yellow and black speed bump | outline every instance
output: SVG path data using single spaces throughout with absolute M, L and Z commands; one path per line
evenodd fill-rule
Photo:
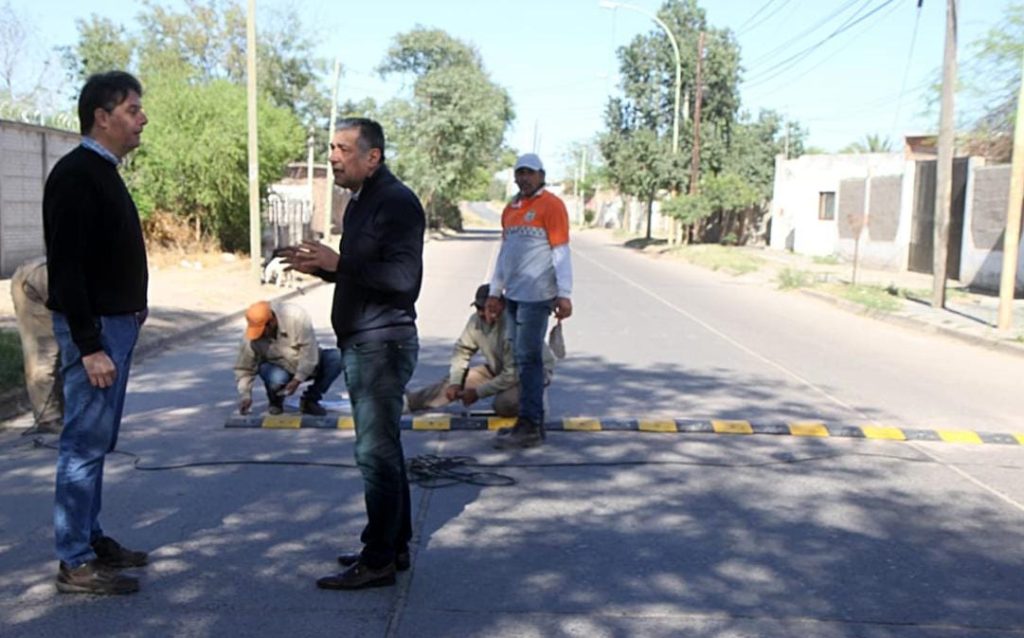
M 983 433 L 967 430 L 943 430 L 911 429 L 882 424 L 849 425 L 845 424 L 830 425 L 820 421 L 795 421 L 787 423 L 759 424 L 741 420 L 722 420 L 700 421 L 677 419 L 604 419 L 588 417 L 567 417 L 562 419 L 546 421 L 545 426 L 548 431 L 596 432 L 609 431 L 635 431 L 657 433 L 693 433 L 735 435 L 780 435 L 804 437 L 841 438 L 905 441 L 923 441 L 972 444 L 1024 445 L 1024 434 Z M 353 430 L 354 424 L 351 415 L 339 415 L 320 417 L 296 414 L 284 414 L 271 416 L 231 416 L 224 425 L 228 428 L 301 429 L 330 429 Z M 493 430 L 513 425 L 514 419 L 489 416 L 469 416 L 438 414 L 402 419 L 402 429 L 420 431 L 476 431 Z

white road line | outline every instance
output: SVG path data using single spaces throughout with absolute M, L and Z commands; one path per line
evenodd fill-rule
M 798 374 L 746 346 L 651 290 L 621 274 L 605 266 L 596 260 L 574 248 L 572 252 L 650 296 L 680 314 L 692 321 L 736 348 L 773 367 L 838 405 L 850 410 L 865 420 L 869 420 L 865 414 L 822 389 Z M 910 442 L 913 448 L 959 476 L 1020 511 L 1024 512 L 1023 504 L 956 466 L 934 455 L 921 445 Z
M 868 416 L 853 406 L 832 395 L 805 378 L 787 368 L 781 364 L 768 358 L 729 336 L 653 291 L 645 287 L 641 284 L 609 268 L 593 258 L 573 248 L 572 252 L 582 257 L 596 266 L 620 279 L 641 291 L 715 335 L 736 348 L 754 358 L 775 368 L 784 374 L 809 388 L 835 404 L 848 410 L 863 419 L 868 420 Z

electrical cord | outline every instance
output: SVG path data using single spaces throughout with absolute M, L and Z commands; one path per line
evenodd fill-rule
M 499 487 L 517 485 L 516 479 L 490 470 L 499 469 L 672 466 L 747 469 L 818 462 L 847 457 L 876 458 L 923 464 L 936 464 L 936 460 L 925 458 L 913 458 L 891 454 L 859 452 L 835 452 L 831 453 L 801 456 L 784 453 L 769 460 L 744 462 L 730 461 L 651 460 L 589 461 L 498 462 L 482 463 L 472 456 L 445 456 L 428 454 L 415 456 L 407 461 L 410 481 L 424 488 L 431 489 L 463 484 L 484 487 Z M 250 459 L 202 461 L 165 465 L 143 465 L 141 456 L 129 451 L 116 450 L 111 453 L 134 459 L 132 468 L 142 471 L 166 471 L 200 467 L 249 466 L 279 466 L 320 467 L 357 470 L 358 466 L 351 463 L 291 460 L 287 461 Z M 59 450 L 57 446 L 45 442 L 41 436 L 32 441 L 33 448 Z M 1021 470 L 1020 466 L 983 464 L 989 468 Z

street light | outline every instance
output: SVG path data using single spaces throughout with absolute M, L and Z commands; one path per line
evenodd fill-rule
M 668 36 L 674 52 L 676 68 L 675 83 L 675 92 L 673 126 L 673 144 L 672 149 L 673 155 L 677 154 L 679 133 L 679 105 L 681 90 L 681 60 L 679 47 L 675 37 L 667 25 L 655 14 L 634 5 L 607 0 L 599 0 L 598 4 L 599 8 L 613 10 L 621 8 L 635 11 L 645 15 L 653 20 L 663 29 Z

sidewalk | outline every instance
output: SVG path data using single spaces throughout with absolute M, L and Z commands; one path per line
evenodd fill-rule
M 257 275 L 250 270 L 250 263 L 233 255 L 215 253 L 191 255 L 157 253 L 150 256 L 148 293 L 150 313 L 136 347 L 135 361 L 157 352 L 172 342 L 190 339 L 207 330 L 241 318 L 248 305 L 259 300 L 282 299 L 301 294 L 309 287 L 318 285 L 321 281 L 296 274 L 294 287 L 281 287 L 261 284 Z M 31 410 L 23 388 L 0 395 L 0 422 Z M 0 328 L 16 330 L 16 322 L 10 291 L 10 279 L 0 280 Z
M 850 284 L 853 279 L 853 264 L 846 262 L 832 264 L 816 262 L 812 257 L 760 247 L 737 247 L 732 249 L 763 263 L 758 271 L 735 276 L 739 280 L 761 285 L 779 287 L 780 273 L 787 269 L 807 274 L 810 284 L 796 290 L 850 311 L 910 327 L 936 333 L 976 345 L 1024 356 L 1024 299 L 1014 299 L 1013 304 L 1013 324 L 1009 331 L 1001 331 L 996 327 L 999 308 L 999 294 L 967 290 L 967 286 L 953 280 L 947 281 L 946 307 L 939 309 L 931 307 L 933 276 L 929 274 L 904 271 L 889 271 L 859 266 L 856 275 L 857 285 L 898 289 L 907 296 L 892 295 L 891 299 L 899 305 L 897 309 L 888 311 L 871 308 L 839 296 L 824 284 Z M 663 244 L 648 246 L 643 252 L 661 258 L 685 260 L 682 256 L 670 253 L 668 247 Z

